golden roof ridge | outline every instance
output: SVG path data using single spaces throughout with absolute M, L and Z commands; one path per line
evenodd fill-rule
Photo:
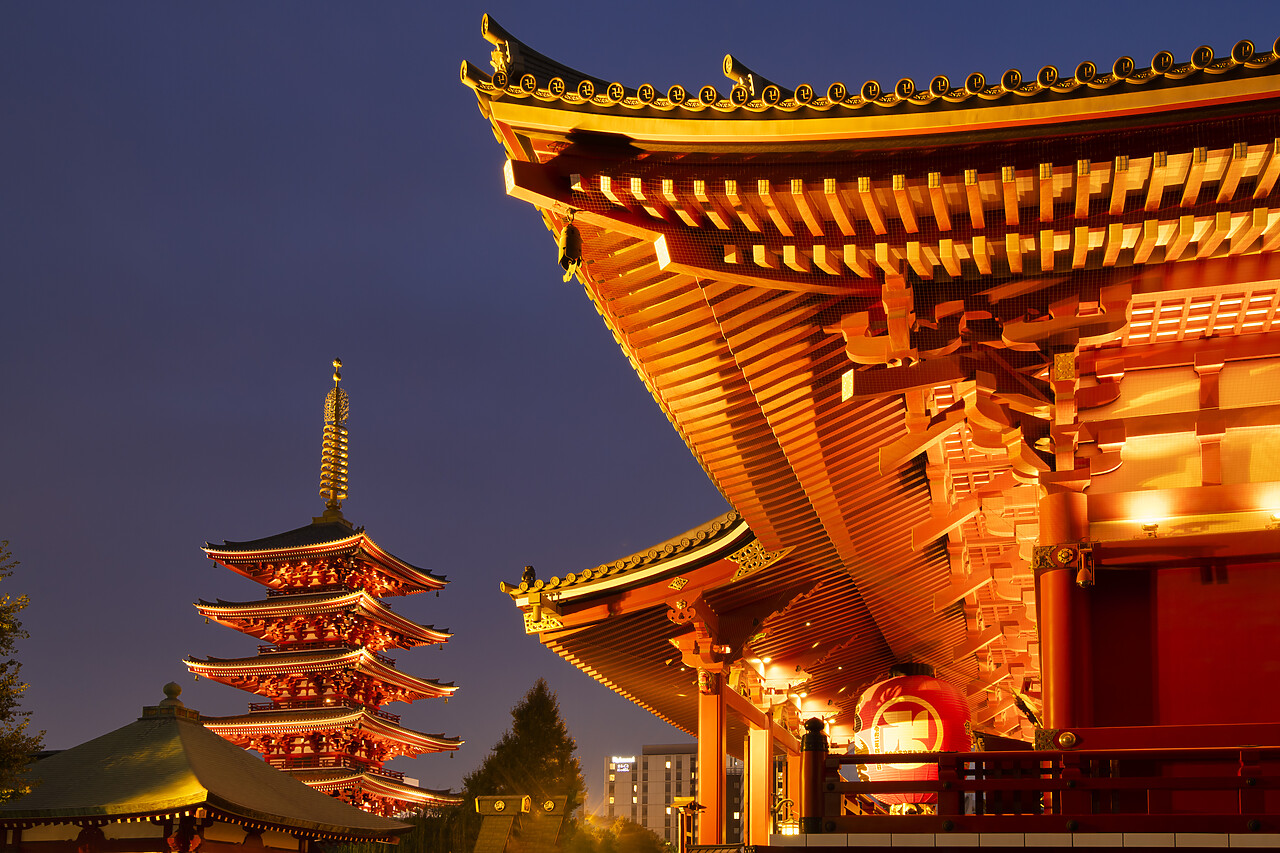
M 1147 68 L 1139 68 L 1132 57 L 1120 56 L 1108 71 L 1087 60 L 1079 63 L 1070 75 L 1061 74 L 1055 66 L 1045 65 L 1029 80 L 1017 69 L 1009 69 L 991 84 L 980 71 L 969 74 L 959 86 L 944 75 L 935 75 L 925 87 L 918 89 L 913 78 L 905 77 L 887 90 L 876 79 L 866 80 L 856 92 L 840 81 L 832 82 L 824 94 L 806 82 L 789 91 L 758 76 L 729 54 L 723 60 L 723 71 L 733 84 L 726 96 L 711 84 L 694 91 L 676 83 L 664 93 L 646 82 L 634 87 L 597 78 L 560 64 L 513 38 L 486 14 L 482 22 L 482 35 L 496 46 L 491 59 L 492 75 L 463 60 L 460 79 L 483 99 L 512 98 L 554 102 L 570 108 L 663 112 L 679 111 L 684 116 L 736 114 L 743 117 L 772 110 L 821 114 L 835 110 L 850 114 L 869 107 L 938 107 L 1005 98 L 1079 94 L 1110 89 L 1121 84 L 1137 85 L 1178 83 L 1242 70 L 1279 72 L 1280 37 L 1262 54 L 1247 38 L 1236 43 L 1225 57 L 1218 57 L 1207 44 L 1196 48 L 1188 61 L 1179 63 L 1171 51 L 1156 52 Z
M 572 572 L 546 580 L 522 581 L 517 585 L 500 583 L 501 591 L 513 596 L 535 591 L 560 589 L 612 575 L 625 573 L 692 550 L 714 540 L 735 527 L 742 519 L 737 510 L 731 510 L 696 528 L 628 556 L 577 572 Z

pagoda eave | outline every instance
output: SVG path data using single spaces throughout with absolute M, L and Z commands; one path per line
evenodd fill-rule
M 342 649 L 330 654 L 284 652 L 252 658 L 228 659 L 209 658 L 205 660 L 189 659 L 183 661 L 194 674 L 237 686 L 237 682 L 256 683 L 264 678 L 279 676 L 310 676 L 350 670 L 425 698 L 450 697 L 458 688 L 452 684 L 414 678 L 387 665 L 366 651 Z
M 343 708 L 287 709 L 224 717 L 203 717 L 202 721 L 207 728 L 225 738 L 239 742 L 266 734 L 289 734 L 338 731 L 348 729 L 356 729 L 404 746 L 406 756 L 457 750 L 466 741 L 437 734 L 429 734 L 406 728 L 380 714 L 371 713 L 367 710 Z
M 404 648 L 420 645 L 431 645 L 447 642 L 453 634 L 430 625 L 422 625 L 399 615 L 362 590 L 292 595 L 247 602 L 230 602 L 219 599 L 215 602 L 199 601 L 194 605 L 201 615 L 238 630 L 261 636 L 261 632 L 253 630 L 247 623 L 257 620 L 278 619 L 335 615 L 344 612 L 356 612 L 374 623 L 400 634 L 405 642 Z
M 244 545 L 244 548 L 219 547 L 208 543 L 202 549 L 210 559 L 251 579 L 262 582 L 261 578 L 253 571 L 253 567 L 270 561 L 319 560 L 340 556 L 359 557 L 374 565 L 406 589 L 392 594 L 408 594 L 425 591 L 438 591 L 448 584 L 447 579 L 407 563 L 381 548 L 361 530 L 351 535 L 326 541 L 298 544 L 285 544 L 275 548 L 272 543 L 310 529 L 301 528 L 280 536 L 243 543 L 226 543 L 226 545 Z
M 292 775 L 316 790 L 326 793 L 334 793 L 357 786 L 361 791 L 401 801 L 423 807 L 440 807 L 461 805 L 463 799 L 444 791 L 413 786 L 381 774 L 340 769 L 295 770 Z

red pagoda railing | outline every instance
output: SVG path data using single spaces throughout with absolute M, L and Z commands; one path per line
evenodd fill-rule
M 278 589 L 267 588 L 266 595 L 269 597 L 304 594 L 309 594 L 327 592 L 347 592 L 354 591 L 352 588 L 344 584 L 331 584 L 313 587 Z
M 1175 832 L 1243 833 L 1280 831 L 1280 747 L 1203 747 L 1195 748 L 1123 749 L 949 753 L 913 753 L 826 756 L 805 752 L 805 790 L 801 800 L 801 829 L 808 833 Z M 937 778 L 887 781 L 844 781 L 839 768 L 873 764 L 936 765 Z M 915 793 L 936 794 L 936 815 L 890 815 L 875 797 Z
M 266 654 L 331 650 L 335 649 L 346 650 L 356 650 L 356 647 L 343 643 L 312 642 L 314 643 L 300 643 L 284 645 L 272 644 L 259 644 L 258 649 L 259 654 Z M 364 651 L 389 667 L 396 668 L 395 660 L 365 647 Z
M 305 757 L 288 759 L 282 763 L 273 764 L 277 769 L 286 770 L 319 769 L 346 769 L 378 776 L 400 781 L 404 780 L 404 774 L 400 772 L 372 766 L 344 757 L 309 756 Z
M 318 708 L 352 708 L 353 706 L 345 702 L 338 704 L 331 703 L 320 700 L 298 700 L 296 701 L 260 703 L 249 703 L 249 712 L 266 712 L 282 710 Z M 384 711 L 374 706 L 364 705 L 359 707 L 379 718 L 398 724 L 401 720 L 400 715 Z

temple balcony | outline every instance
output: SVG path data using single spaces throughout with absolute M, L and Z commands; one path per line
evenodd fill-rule
M 290 700 L 263 703 L 248 703 L 250 712 L 261 713 L 300 709 L 311 709 L 318 708 L 331 709 L 339 707 L 346 707 L 354 710 L 361 709 L 376 717 L 396 724 L 400 724 L 400 715 L 388 712 L 376 707 L 346 700 L 338 702 L 314 699 Z
M 287 771 L 317 769 L 346 769 L 403 782 L 404 773 L 368 764 L 349 756 L 308 756 L 306 757 L 292 757 L 287 759 L 270 761 L 278 769 Z
M 775 820 L 770 846 L 889 848 L 905 846 L 1120 847 L 1280 847 L 1280 746 L 1167 745 L 1172 738 L 1195 744 L 1197 730 L 1248 729 L 1259 743 L 1275 743 L 1273 726 L 1209 727 L 1168 727 L 1160 738 L 1154 728 L 1077 729 L 1067 733 L 1046 731 L 1051 741 L 1080 748 L 956 753 L 911 753 L 808 756 L 798 821 Z M 857 781 L 860 767 L 894 764 L 901 768 L 895 780 Z M 890 814 L 887 801 L 932 799 L 921 814 Z M 1145 746 L 1151 740 L 1166 740 L 1165 745 Z M 1116 741 L 1133 743 L 1132 747 L 1116 748 Z
M 317 642 L 307 642 L 272 644 L 262 644 L 258 646 L 258 654 L 263 655 L 282 653 L 294 653 L 304 651 L 316 651 L 337 649 L 344 650 L 363 650 L 367 652 L 375 659 L 389 667 L 396 668 L 396 663 L 394 659 L 366 647 L 340 642 L 331 642 L 319 641 Z

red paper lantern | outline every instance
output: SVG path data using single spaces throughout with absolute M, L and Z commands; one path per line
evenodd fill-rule
M 861 725 L 851 749 L 864 754 L 920 752 L 967 752 L 971 749 L 968 725 L 970 718 L 968 703 L 956 687 L 935 677 L 932 667 L 921 664 L 905 664 L 894 667 L 892 676 L 867 688 L 860 697 L 857 712 Z M 863 764 L 869 781 L 934 780 L 939 774 L 935 763 L 912 764 Z M 886 804 L 936 803 L 936 793 L 887 793 L 874 796 Z

